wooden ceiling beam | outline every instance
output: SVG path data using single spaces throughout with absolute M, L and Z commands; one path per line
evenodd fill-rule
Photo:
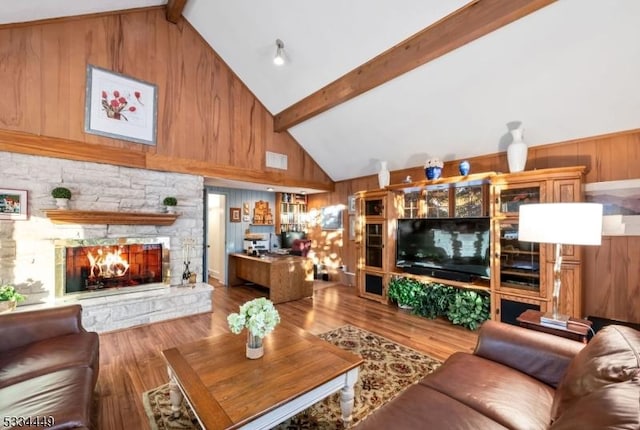
M 182 15 L 182 13 L 186 4 L 187 0 L 168 0 L 166 8 L 166 17 L 167 21 L 176 24 Z
M 274 130 L 280 132 L 328 110 L 365 92 L 439 57 L 552 3 L 557 0 L 475 0 L 346 74 L 329 84 L 275 115 L 274 122 Z

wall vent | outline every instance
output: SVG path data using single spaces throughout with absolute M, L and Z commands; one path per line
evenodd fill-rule
M 288 170 L 288 159 L 287 155 L 266 151 L 266 167 L 269 167 L 284 170 Z

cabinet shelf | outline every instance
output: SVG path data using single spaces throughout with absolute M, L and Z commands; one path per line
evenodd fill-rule
M 52 209 L 43 211 L 45 215 L 55 224 L 99 224 L 122 225 L 154 225 L 165 226 L 173 224 L 178 217 L 178 214 L 162 213 L 122 212 L 79 210 L 70 210 Z

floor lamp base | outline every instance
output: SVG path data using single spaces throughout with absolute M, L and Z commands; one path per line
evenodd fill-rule
M 546 313 L 540 317 L 540 321 L 541 325 L 545 325 L 550 327 L 561 328 L 566 328 L 569 320 L 569 316 L 560 314 L 554 315 L 550 312 Z

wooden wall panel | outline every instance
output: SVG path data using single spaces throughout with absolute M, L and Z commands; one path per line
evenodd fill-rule
M 327 175 L 288 133 L 276 134 L 273 130 L 273 117 L 238 78 L 184 19 L 173 25 L 166 20 L 164 8 L 150 8 L 136 11 L 0 27 L 0 56 L 3 60 L 0 70 L 0 89 L 7 103 L 0 104 L 0 133 L 5 141 L 12 135 L 5 131 L 17 131 L 52 142 L 67 141 L 62 150 L 42 144 L 45 154 L 55 157 L 67 151 L 66 146 L 91 144 L 92 161 L 113 162 L 100 158 L 103 148 L 120 149 L 148 155 L 146 167 L 160 170 L 188 172 L 190 163 L 207 163 L 216 168 L 209 171 L 202 167 L 199 172 L 204 175 L 230 167 L 227 177 L 239 180 L 249 179 L 261 183 L 272 183 L 332 190 L 334 185 Z M 158 88 L 158 130 L 156 147 L 84 133 L 84 122 L 86 69 L 87 63 L 156 84 Z M 267 150 L 283 153 L 289 157 L 288 171 L 265 169 L 265 154 Z M 9 145 L 0 145 L 0 149 L 32 154 L 30 145 L 21 146 L 19 140 Z

